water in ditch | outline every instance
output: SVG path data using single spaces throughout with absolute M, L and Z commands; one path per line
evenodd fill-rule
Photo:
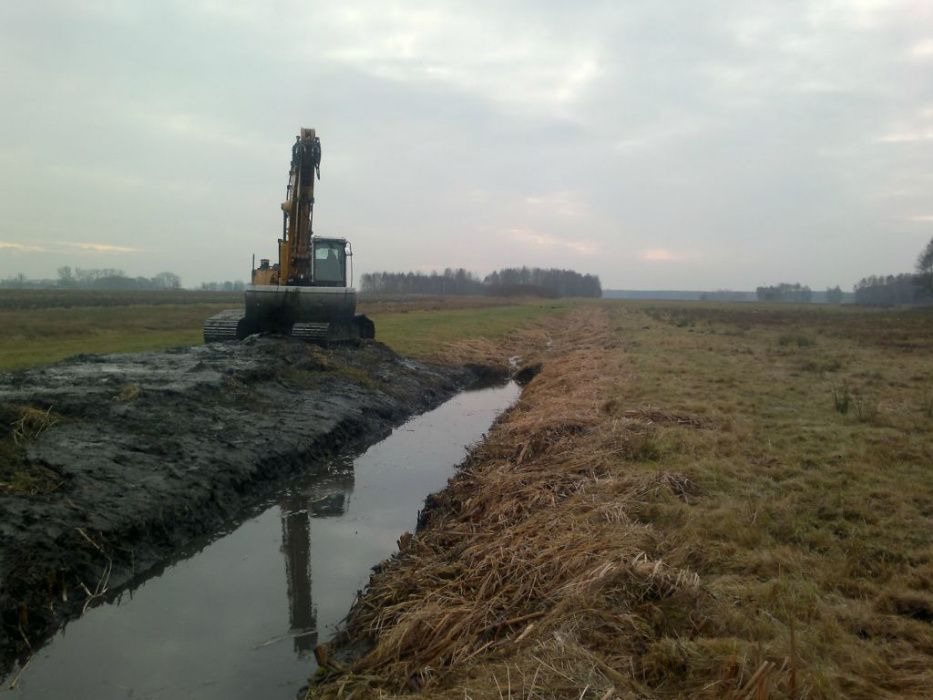
M 413 419 L 356 458 L 334 461 L 325 472 L 290 481 L 265 511 L 112 602 L 93 609 L 71 623 L 0 686 L 0 698 L 180 699 L 292 698 L 314 670 L 313 647 L 327 640 L 348 610 L 357 591 L 365 585 L 372 566 L 394 552 L 399 534 L 415 528 L 417 513 L 427 495 L 442 488 L 469 446 L 481 438 L 498 414 L 518 398 L 519 388 L 513 384 L 461 393 L 438 408 Z

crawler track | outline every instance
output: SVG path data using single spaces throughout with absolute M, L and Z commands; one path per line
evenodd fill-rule
M 235 340 L 239 339 L 238 330 L 241 324 L 245 319 L 245 314 L 239 310 L 228 310 L 219 313 L 207 319 L 204 323 L 203 330 L 205 343 L 219 342 L 229 340 Z

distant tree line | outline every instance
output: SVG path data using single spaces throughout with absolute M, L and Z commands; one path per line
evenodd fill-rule
M 72 270 L 71 266 L 58 267 L 59 282 L 58 286 L 62 288 L 121 289 L 181 289 L 181 279 L 177 274 L 170 272 L 162 272 L 150 278 L 142 277 L 130 277 L 122 270 L 106 268 L 100 269 L 90 269 L 76 268 Z
M 360 282 L 361 291 L 368 293 L 391 294 L 468 295 L 485 293 L 485 287 L 476 275 L 462 268 L 455 270 L 448 268 L 442 273 L 433 272 L 429 274 L 414 272 L 384 272 L 366 273 L 361 275 Z
M 914 273 L 904 273 L 892 275 L 873 275 L 862 279 L 854 286 L 856 303 L 870 305 L 925 304 L 933 303 L 933 237 L 918 256 Z
M 582 274 L 572 270 L 552 268 L 547 269 L 522 267 L 502 269 L 487 276 L 484 281 L 492 294 L 507 295 L 519 293 L 523 290 L 544 290 L 545 296 L 566 297 L 590 297 L 599 298 L 603 293 L 598 275 Z
M 588 297 L 600 297 L 602 292 L 599 277 L 592 275 L 583 275 L 571 270 L 530 268 L 505 268 L 492 273 L 481 280 L 478 276 L 462 268 L 455 270 L 448 268 L 442 273 L 433 272 L 429 274 L 413 272 L 402 273 L 380 272 L 362 274 L 360 281 L 361 290 L 366 293 L 402 294 L 473 295 L 483 294 L 496 295 L 529 295 L 553 297 L 577 296 Z
M 811 303 L 813 295 L 809 286 L 799 284 L 799 283 L 782 283 L 772 286 L 761 286 L 756 288 L 756 296 L 759 301 L 777 302 L 798 303 Z
M 716 290 L 708 292 L 695 292 L 695 298 L 705 301 L 724 301 L 737 302 L 755 300 L 755 295 L 749 292 L 728 290 Z
M 209 282 L 202 283 L 199 288 L 202 291 L 242 291 L 245 289 L 246 283 L 240 280 L 235 281 Z
M 886 305 L 930 303 L 933 299 L 933 293 L 928 280 L 923 274 L 903 273 L 894 275 L 873 275 L 862 279 L 854 286 L 856 303 L 867 305 Z
M 58 269 L 58 279 L 29 279 L 21 274 L 11 278 L 0 280 L 0 287 L 5 288 L 31 289 L 47 288 L 70 289 L 135 290 L 165 290 L 181 288 L 181 278 L 172 272 L 162 272 L 150 278 L 144 277 L 129 277 L 121 270 L 109 268 L 95 269 L 73 268 L 64 265 Z

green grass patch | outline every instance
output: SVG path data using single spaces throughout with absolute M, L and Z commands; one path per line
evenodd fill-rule
M 6 330 L 0 339 L 0 372 L 18 370 L 57 362 L 73 355 L 152 351 L 201 344 L 203 320 L 220 311 L 234 307 L 242 294 L 226 303 L 224 294 L 217 298 L 194 295 L 140 294 L 124 296 L 114 293 L 83 296 L 69 293 L 42 294 L 40 290 L 7 295 L 0 306 L 0 326 Z M 498 339 L 512 330 L 554 313 L 565 313 L 576 301 L 544 301 L 504 304 L 485 298 L 451 297 L 397 301 L 386 305 L 389 310 L 370 313 L 376 324 L 376 337 L 403 355 L 428 356 L 448 343 L 467 338 Z M 136 303 L 148 297 L 153 303 Z M 207 299 L 213 303 L 200 303 L 198 299 Z M 173 298 L 183 303 L 166 303 Z M 120 299 L 134 303 L 120 305 Z M 66 309 L 65 303 L 77 304 Z M 76 305 L 83 301 L 87 306 Z
M 10 371 L 53 363 L 74 355 L 88 353 L 95 354 L 160 350 L 172 347 L 196 345 L 202 343 L 202 324 L 207 317 L 231 306 L 229 304 L 150 305 L 0 310 L 0 326 L 6 330 L 0 340 L 0 371 Z
M 500 338 L 517 328 L 527 325 L 549 315 L 566 313 L 575 302 L 558 302 L 550 301 L 509 306 L 435 311 L 414 311 L 372 316 L 376 326 L 376 337 L 400 354 L 418 357 L 430 355 L 440 350 L 447 344 L 464 339 L 483 338 L 493 340 Z

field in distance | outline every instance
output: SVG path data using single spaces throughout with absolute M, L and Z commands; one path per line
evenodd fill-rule
M 220 311 L 242 306 L 243 292 L 62 290 L 0 290 L 0 326 L 6 330 L 0 340 L 0 371 L 11 371 L 56 362 L 73 355 L 86 353 L 137 352 L 201 344 L 203 320 Z M 542 315 L 561 309 L 565 304 L 551 300 L 535 301 L 483 297 L 371 296 L 360 299 L 359 310 L 376 320 L 378 338 L 403 354 L 425 355 L 433 352 L 443 342 L 465 337 L 495 338 Z

